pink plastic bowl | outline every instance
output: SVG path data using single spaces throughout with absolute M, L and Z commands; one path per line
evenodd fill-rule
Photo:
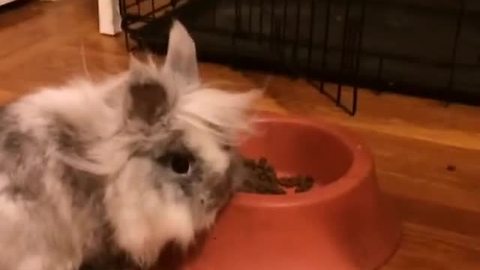
M 313 176 L 317 183 L 309 192 L 283 195 L 237 194 L 220 215 L 216 224 L 196 256 L 192 258 L 184 269 L 195 270 L 334 270 L 375 269 L 384 264 L 394 251 L 400 236 L 399 222 L 382 196 L 377 185 L 372 157 L 363 143 L 346 131 L 321 121 L 313 122 L 298 118 L 288 117 L 267 113 L 261 113 L 258 123 L 259 133 L 245 143 L 242 148 L 244 155 L 254 158 L 266 157 L 280 174 L 307 174 Z

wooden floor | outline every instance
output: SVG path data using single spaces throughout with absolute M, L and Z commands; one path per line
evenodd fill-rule
M 408 269 L 480 270 L 480 108 L 457 105 L 446 106 L 440 102 L 383 93 L 379 95 L 367 90 L 361 90 L 358 116 L 350 117 L 333 105 L 328 99 L 302 80 L 292 80 L 282 77 L 234 71 L 228 68 L 209 64 L 202 64 L 201 71 L 205 78 L 214 80 L 219 78 L 233 82 L 236 88 L 267 87 L 267 96 L 258 106 L 262 108 L 316 118 L 323 118 L 348 126 L 365 139 L 375 154 L 380 184 L 383 190 L 394 199 L 395 205 L 404 221 L 404 236 L 399 250 L 384 268 L 389 270 Z M 106 37 L 98 34 L 96 0 L 61 0 L 57 1 L 34 1 L 20 8 L 0 12 L 0 102 L 6 102 L 40 86 L 60 83 L 71 77 L 86 72 L 81 59 L 86 61 L 89 72 L 95 77 L 125 68 L 128 58 L 125 52 L 122 37 Z

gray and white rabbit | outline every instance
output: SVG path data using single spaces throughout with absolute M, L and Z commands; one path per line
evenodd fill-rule
M 174 22 L 170 32 L 167 56 L 163 65 L 159 67 L 151 61 L 142 62 L 132 58 L 129 70 L 97 83 L 84 80 L 77 80 L 63 87 L 43 89 L 2 107 L 0 115 L 0 270 L 74 270 L 113 254 L 125 254 L 134 264 L 145 268 L 152 265 L 166 244 L 173 241 L 184 247 L 189 247 L 196 233 L 212 226 L 217 213 L 229 199 L 241 171 L 241 163 L 234 149 L 242 135 L 250 129 L 250 108 L 258 95 L 257 91 L 242 93 L 229 93 L 208 87 L 199 80 L 194 42 L 180 22 Z

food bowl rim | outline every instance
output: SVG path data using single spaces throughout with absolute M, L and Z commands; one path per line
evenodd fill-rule
M 315 204 L 346 194 L 355 187 L 361 184 L 362 181 L 366 181 L 373 176 L 374 164 L 372 155 L 365 143 L 347 129 L 336 124 L 331 123 L 324 120 L 315 119 L 315 120 L 304 117 L 280 114 L 264 111 L 256 111 L 254 121 L 258 123 L 270 121 L 276 121 L 303 126 L 320 130 L 326 132 L 340 140 L 352 153 L 352 162 L 350 166 L 343 175 L 336 180 L 322 187 L 313 189 L 303 193 L 296 193 L 281 195 L 271 195 L 248 193 L 239 192 L 235 194 L 230 202 L 231 205 L 236 206 L 260 208 L 267 207 L 290 207 L 298 205 L 304 205 Z

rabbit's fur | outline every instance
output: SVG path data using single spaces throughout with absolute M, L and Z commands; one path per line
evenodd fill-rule
M 64 87 L 44 89 L 3 107 L 0 116 L 0 270 L 73 270 L 88 262 L 94 262 L 103 256 L 125 254 L 138 266 L 147 267 L 153 264 L 164 246 L 173 241 L 186 248 L 193 240 L 195 233 L 209 227 L 214 221 L 217 212 L 226 203 L 234 188 L 241 164 L 234 149 L 240 134 L 249 129 L 249 108 L 258 95 L 254 92 L 234 94 L 203 87 L 197 71 L 195 45 L 184 27 L 178 22 L 174 22 L 170 34 L 168 53 L 163 66 L 158 67 L 152 62 L 143 63 L 132 58 L 129 70 L 99 83 L 76 81 Z

